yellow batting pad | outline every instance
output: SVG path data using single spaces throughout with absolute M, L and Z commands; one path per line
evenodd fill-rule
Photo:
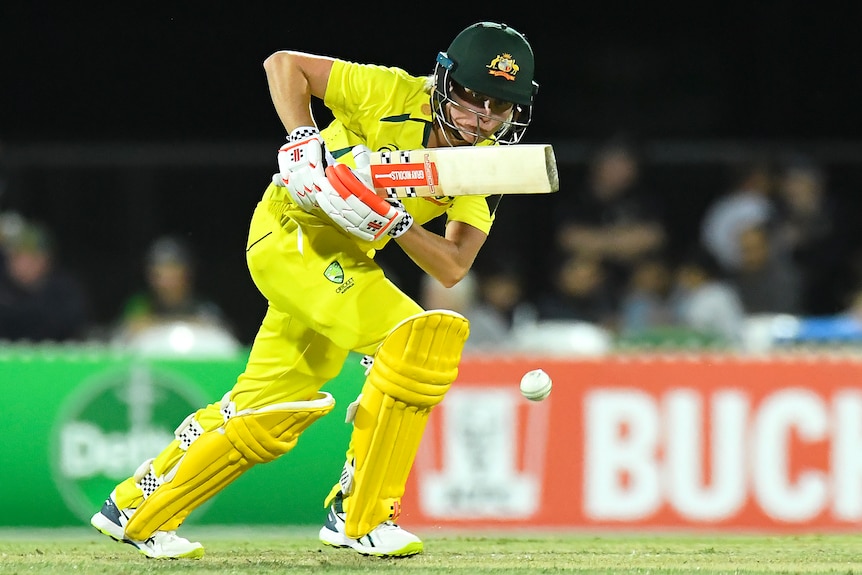
M 159 487 L 140 505 L 127 524 L 125 530 L 126 537 L 139 541 L 146 540 L 157 530 L 175 530 L 190 512 L 217 493 L 255 464 L 272 461 L 294 447 L 300 434 L 315 421 L 332 410 L 335 402 L 329 393 L 319 393 L 317 400 L 285 403 L 247 413 L 241 413 L 228 420 L 223 427 L 204 433 L 192 443 L 174 470 L 167 475 L 174 475 Z
M 346 516 L 345 535 L 355 539 L 365 535 L 382 522 L 397 517 L 406 482 L 420 443 L 430 410 L 441 401 L 457 376 L 462 351 L 469 333 L 468 320 L 454 312 L 435 310 L 416 315 L 397 325 L 380 346 L 362 391 L 362 396 L 356 415 L 351 443 L 355 461 L 355 489 L 344 501 Z

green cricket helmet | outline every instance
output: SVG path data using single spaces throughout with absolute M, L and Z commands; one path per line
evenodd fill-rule
M 458 34 L 446 51 L 438 54 L 435 70 L 435 88 L 432 97 L 437 118 L 457 133 L 459 129 L 452 125 L 444 111 L 447 103 L 463 109 L 471 109 L 458 102 L 470 103 L 478 117 L 488 115 L 500 120 L 500 116 L 492 112 L 512 109 L 498 131 L 492 137 L 500 143 L 514 143 L 520 140 L 530 121 L 533 101 L 539 85 L 534 81 L 534 58 L 532 48 L 523 35 L 505 24 L 489 22 L 479 22 L 468 27 Z M 490 114 L 476 113 L 475 108 L 485 108 Z

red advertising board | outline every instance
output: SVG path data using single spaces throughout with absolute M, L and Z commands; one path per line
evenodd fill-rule
M 630 529 L 808 532 L 844 531 L 859 528 L 862 517 L 862 362 L 853 359 L 797 358 L 749 359 L 725 356 L 653 356 L 566 360 L 554 359 L 466 357 L 458 378 L 443 403 L 433 411 L 407 487 L 401 523 L 408 527 Z M 532 403 L 521 396 L 517 386 L 523 372 L 540 367 L 550 374 L 555 384 L 548 400 Z

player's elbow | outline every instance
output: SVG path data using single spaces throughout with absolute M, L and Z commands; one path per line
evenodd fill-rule
M 263 65 L 265 72 L 271 73 L 272 71 L 282 67 L 290 61 L 291 55 L 289 51 L 283 50 L 273 53 L 264 60 Z
M 466 276 L 470 269 L 452 269 L 447 271 L 436 278 L 445 288 L 452 288 L 459 284 Z

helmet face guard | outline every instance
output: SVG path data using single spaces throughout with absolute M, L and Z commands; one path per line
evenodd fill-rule
M 487 139 L 503 144 L 511 144 L 520 141 L 531 120 L 533 98 L 539 86 L 533 80 L 534 65 L 532 48 L 521 34 L 504 24 L 480 22 L 465 29 L 454 39 L 447 52 L 440 52 L 435 66 L 432 105 L 435 118 L 451 146 L 450 135 L 463 140 L 460 134 L 474 136 L 474 144 Z M 453 109 L 476 118 L 475 129 L 465 128 L 463 120 L 456 126 L 451 113 Z M 480 128 L 490 122 L 499 124 L 498 128 L 491 134 Z
M 436 123 L 449 129 L 442 132 L 449 139 L 448 130 L 456 134 L 465 133 L 475 137 L 474 144 L 486 139 L 491 139 L 500 144 L 514 144 L 520 141 L 531 120 L 532 105 L 515 104 L 476 92 L 452 79 L 449 70 L 441 60 L 446 60 L 445 53 L 440 53 L 434 75 L 434 88 L 432 94 L 432 106 Z M 447 109 L 447 104 L 451 107 L 475 115 L 476 119 L 475 128 L 471 130 L 453 123 Z M 483 133 L 480 126 L 484 121 L 500 122 L 499 128 L 492 134 Z M 467 102 L 469 106 L 460 102 Z

